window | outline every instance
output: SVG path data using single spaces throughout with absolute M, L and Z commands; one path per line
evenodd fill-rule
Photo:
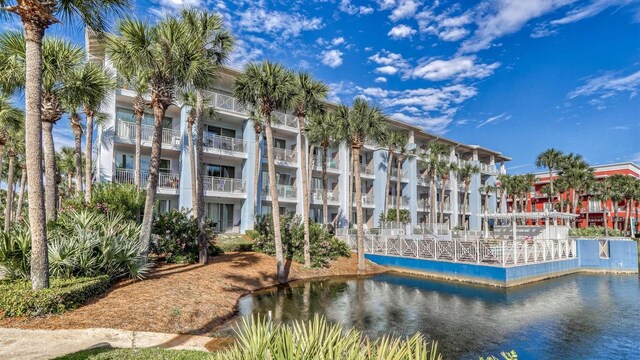
M 277 148 L 282 149 L 286 149 L 286 141 L 282 139 L 275 139 L 274 137 L 274 147 Z
M 135 116 L 133 111 L 131 110 L 120 108 L 116 108 L 116 119 L 127 122 L 135 123 Z M 142 121 L 142 125 L 153 126 L 154 122 L 154 118 L 152 114 L 145 113 Z M 166 116 L 163 120 L 163 129 L 172 129 L 172 118 Z
M 228 137 L 235 138 L 236 134 L 236 131 L 232 129 L 223 128 L 218 126 L 211 125 L 207 125 L 207 131 L 216 135 Z
M 171 161 L 167 159 L 160 159 L 159 164 L 159 172 L 162 173 L 171 173 Z
M 235 167 L 212 164 L 206 164 L 207 166 L 207 174 L 205 175 L 212 177 L 235 178 Z
M 171 200 L 161 199 L 157 201 L 157 207 L 156 209 L 158 214 L 163 214 L 169 212 L 171 208 Z
M 233 220 L 234 204 L 207 203 L 205 207 L 205 216 L 211 220 L 214 224 L 214 231 L 221 232 L 226 232 L 234 227 Z

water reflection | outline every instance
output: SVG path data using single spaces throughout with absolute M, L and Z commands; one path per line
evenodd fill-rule
M 439 341 L 439 346 L 446 358 L 477 358 L 478 354 L 498 353 L 503 350 L 516 349 L 522 359 L 556 358 L 573 359 L 612 359 L 640 357 L 638 348 L 640 343 L 640 281 L 637 275 L 574 275 L 510 289 L 502 289 L 461 284 L 393 274 L 383 274 L 371 278 L 355 280 L 329 280 L 305 282 L 244 297 L 239 302 L 240 315 L 272 312 L 276 321 L 289 321 L 297 319 L 308 319 L 315 313 L 321 313 L 331 321 L 358 328 L 372 338 L 388 333 L 407 336 L 419 331 L 428 337 Z M 220 331 L 227 334 L 233 324 L 229 324 Z

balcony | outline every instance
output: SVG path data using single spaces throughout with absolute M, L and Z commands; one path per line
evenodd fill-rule
M 241 139 L 217 135 L 212 133 L 205 133 L 203 136 L 205 151 L 207 151 L 225 154 L 238 153 L 246 153 L 246 146 L 245 142 Z
M 276 186 L 279 200 L 285 199 L 292 200 L 297 200 L 297 185 L 287 185 L 279 184 Z M 269 185 L 268 183 L 263 186 L 262 193 L 262 197 L 265 198 L 271 199 Z
M 365 175 L 374 176 L 374 169 L 372 164 L 364 164 L 360 163 L 359 165 L 361 174 Z
M 244 195 L 246 191 L 244 181 L 241 179 L 228 178 L 220 177 L 205 177 L 204 184 L 204 189 L 205 193 L 224 193 L 229 194 Z
M 120 120 L 117 120 L 115 126 L 115 135 L 120 139 L 131 143 L 135 143 L 135 130 L 137 124 Z M 164 128 L 162 132 L 162 145 L 174 148 L 178 148 L 180 145 L 180 134 L 179 130 L 169 129 Z M 141 125 L 141 142 L 150 144 L 152 140 L 154 128 L 153 126 L 145 125 Z
M 420 211 L 426 212 L 429 211 L 430 206 L 429 203 L 429 199 L 423 198 L 417 200 L 417 210 Z
M 408 180 L 408 171 L 404 170 L 402 172 L 401 179 L 404 180 Z M 397 168 L 392 168 L 391 171 L 391 176 L 397 178 L 398 170 Z
M 375 205 L 375 198 L 373 194 L 374 193 L 366 193 L 368 194 L 363 194 L 361 197 L 363 206 L 371 206 Z M 355 191 L 354 191 L 352 199 L 353 199 L 353 204 L 355 207 L 356 203 L 356 196 Z
M 311 193 L 311 198 L 313 203 L 322 204 L 323 200 L 323 190 L 321 189 L 314 189 Z M 339 201 L 338 192 L 336 189 L 332 189 L 327 191 L 327 202 L 330 203 L 336 203 Z
M 225 111 L 245 116 L 249 115 L 250 106 L 242 103 L 236 98 L 232 96 L 213 91 L 206 91 L 205 94 L 209 97 L 211 106 L 218 110 Z M 274 121 L 273 125 L 298 130 L 298 125 L 295 116 L 276 111 L 271 113 L 275 121 Z
M 333 158 L 327 157 L 327 169 L 339 170 L 339 158 L 337 157 Z M 322 156 L 315 156 L 312 160 L 314 169 L 321 170 L 322 168 Z
M 400 196 L 400 207 L 403 208 L 407 208 L 409 205 L 409 200 L 408 198 L 404 196 Z M 390 203 L 386 205 L 388 206 L 386 207 L 391 207 L 395 208 L 396 206 L 397 197 L 395 195 L 391 195 L 389 198 Z
M 173 194 L 177 194 L 179 186 L 179 175 L 174 173 L 160 172 L 158 182 L 158 188 L 159 192 L 165 192 Z M 134 169 L 129 169 L 115 168 L 113 176 L 113 181 L 117 183 L 131 184 L 135 183 Z M 141 179 L 140 183 L 142 188 L 146 188 L 148 183 L 149 175 L 149 171 L 141 171 Z
M 494 165 L 481 163 L 479 164 L 480 170 L 480 171 L 489 174 L 495 174 L 497 173 L 496 169 Z

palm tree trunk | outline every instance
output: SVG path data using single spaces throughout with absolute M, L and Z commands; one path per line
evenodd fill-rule
M 188 121 L 187 125 L 188 141 L 190 170 L 191 176 L 191 195 L 192 207 L 194 216 L 197 216 L 198 211 L 197 206 L 197 171 L 196 166 L 195 151 L 193 139 L 194 136 L 193 131 L 193 123 Z
M 322 170 L 323 200 L 323 222 L 325 225 L 328 224 L 328 186 L 327 163 L 327 154 L 328 150 L 327 147 L 323 146 L 322 161 Z
M 393 160 L 393 156 L 394 154 L 393 149 L 389 149 L 388 154 L 387 172 L 386 177 L 385 193 L 384 212 L 385 221 L 389 220 L 388 219 L 388 211 L 390 207 L 389 201 L 390 197 L 389 193 L 390 187 L 390 181 L 392 169 Z
M 44 121 L 42 124 L 43 134 L 43 146 L 45 171 L 45 204 L 47 221 L 55 221 L 57 217 L 57 207 L 56 209 L 57 197 L 56 170 L 55 149 L 53 137 L 52 133 L 53 123 Z
M 638 227 L 638 217 L 639 213 L 638 208 L 638 201 L 634 199 L 634 204 L 635 222 L 635 226 L 633 227 L 632 236 L 632 238 L 635 234 Z
M 14 188 L 15 164 L 15 154 L 10 151 L 9 156 L 8 172 L 7 183 L 7 195 L 5 211 L 4 228 L 4 232 L 8 232 L 12 221 L 13 206 Z
M 41 110 L 42 99 L 41 95 L 42 75 L 42 56 L 41 51 L 44 29 L 34 23 L 24 22 L 24 29 L 26 44 L 26 52 L 25 111 L 25 143 L 27 170 L 27 175 L 30 180 L 28 194 L 30 230 L 32 247 L 31 252 L 31 272 L 30 276 L 33 290 L 40 290 L 49 287 L 49 271 L 46 228 L 45 191 L 42 180 L 42 168 L 43 152 Z M 55 193 L 54 195 L 54 211 L 55 209 Z
M 74 133 L 74 148 L 75 168 L 75 172 L 76 176 L 75 183 L 76 186 L 75 193 L 79 195 L 82 190 L 82 170 L 81 137 L 81 133 Z
M 0 145 L 0 169 L 3 169 L 3 164 L 5 148 L 5 145 Z
M 258 190 L 259 185 L 260 165 L 262 161 L 261 155 L 262 137 L 261 132 L 255 132 L 256 140 L 255 154 L 254 169 L 254 185 L 253 183 L 254 191 L 254 216 L 257 216 L 258 202 L 260 201 L 259 192 L 259 188 Z
M 355 181 L 356 205 L 357 238 L 357 251 L 358 271 L 360 272 L 365 271 L 364 252 L 364 235 L 363 222 L 362 199 L 361 176 L 358 165 L 359 161 L 360 147 L 356 146 L 352 146 L 352 160 L 354 165 L 355 173 L 354 171 Z
M 307 165 L 307 148 L 306 137 L 304 131 L 304 118 L 298 116 L 298 121 L 300 132 L 300 146 L 301 166 L 303 198 L 303 213 L 304 235 L 304 248 L 303 250 L 304 264 L 307 268 L 311 266 L 310 251 L 310 227 L 309 220 L 310 198 L 308 182 L 309 170 Z
M 135 144 L 134 167 L 134 184 L 139 191 L 141 188 L 141 148 L 142 122 L 144 113 L 140 113 L 136 112 L 135 117 Z
M 17 207 L 15 217 L 16 221 L 18 221 L 22 220 L 22 210 L 23 206 L 25 189 L 27 182 L 27 180 L 26 165 L 23 165 L 21 171 L 20 189 L 18 199 Z
M 92 200 L 92 173 L 93 165 L 92 161 L 93 149 L 93 131 L 94 113 L 90 111 L 86 111 L 86 131 L 85 166 L 85 201 L 88 205 Z
M 588 195 L 586 201 L 587 203 L 586 208 L 586 212 L 585 216 L 586 220 L 586 225 L 585 227 L 589 228 L 589 224 L 590 208 L 590 199 Z
M 281 237 L 280 216 L 275 165 L 274 154 L 274 149 L 273 132 L 271 126 L 269 117 L 265 116 L 264 121 L 267 140 L 267 154 L 268 166 L 269 188 L 271 199 L 275 246 L 276 265 L 277 277 L 280 283 L 286 283 L 286 276 L 284 266 L 283 250 Z
M 429 197 L 430 207 L 429 211 L 430 215 L 430 221 L 432 225 L 435 224 L 436 220 L 436 199 L 435 194 L 436 190 L 435 183 L 435 176 L 432 174 L 430 174 L 430 186 Z M 464 220 L 464 216 L 463 214 L 463 218 Z
M 162 104 L 156 102 L 153 107 L 154 117 L 154 129 L 152 138 L 150 164 L 148 177 L 144 212 L 140 236 L 140 252 L 144 257 L 148 254 L 155 203 L 156 193 L 158 185 L 159 173 L 159 162 L 161 154 L 162 129 L 162 124 L 165 114 L 165 109 Z
M 465 182 L 465 190 L 463 198 L 463 225 L 465 230 L 469 229 L 468 228 L 466 218 L 468 197 L 469 185 L 470 185 L 468 181 L 466 179 Z M 515 203 L 515 198 L 514 200 L 514 205 Z
M 630 213 L 631 215 L 630 208 L 630 203 L 629 199 L 626 199 L 625 202 L 625 217 L 623 231 L 623 236 L 625 236 L 630 222 Z
M 401 179 L 402 163 L 402 159 L 398 156 L 397 167 L 396 192 L 396 222 L 400 222 L 400 215 L 401 195 Z
M 206 238 L 204 227 L 204 209 L 205 205 L 204 196 L 204 168 L 203 163 L 204 149 L 204 126 L 203 119 L 205 107 L 203 94 L 200 90 L 196 90 L 196 116 L 195 123 L 197 132 L 196 143 L 196 160 L 195 165 L 197 170 L 196 193 L 196 207 L 197 211 L 196 216 L 198 223 L 199 230 L 198 234 L 199 250 L 199 264 L 207 264 L 208 260 L 209 239 Z
M 444 218 L 445 204 L 444 200 L 445 196 L 445 180 L 443 176 L 442 181 L 441 195 L 440 212 L 440 223 L 444 224 Z
M 68 174 L 67 172 L 67 193 L 70 195 L 73 184 L 73 175 L 70 171 Z

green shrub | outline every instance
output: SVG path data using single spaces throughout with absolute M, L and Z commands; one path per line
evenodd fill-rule
M 146 193 L 137 189 L 133 184 L 111 183 L 95 183 L 92 189 L 92 203 L 87 205 L 84 200 L 84 194 L 67 198 L 63 202 L 63 208 L 69 210 L 87 210 L 93 212 L 112 214 L 120 214 L 126 219 L 135 221 L 141 223 L 145 205 Z
M 166 261 L 170 263 L 194 263 L 198 261 L 199 252 L 198 235 L 198 223 L 189 210 L 173 210 L 159 215 L 153 224 L 152 230 L 153 238 L 151 249 L 153 253 L 166 256 Z M 213 238 L 213 233 L 210 223 L 205 223 L 206 236 L 208 240 L 208 251 L 209 255 L 217 255 L 223 251 L 217 246 L 210 243 Z
M 88 278 L 73 278 L 67 279 L 51 278 L 51 288 L 38 291 L 31 290 L 31 282 L 22 280 L 0 281 L 0 317 L 27 316 L 35 316 L 60 313 L 78 307 L 89 299 L 105 292 L 111 284 L 110 276 L 104 275 L 98 277 Z
M 220 248 L 225 252 L 248 252 L 253 251 L 254 241 L 245 237 L 239 238 L 235 238 L 235 237 L 227 239 L 222 238 L 218 237 L 218 241 L 217 243 Z
M 259 234 L 258 233 L 256 230 L 247 230 L 245 233 L 246 237 L 247 236 L 253 240 L 255 240 Z
M 341 256 L 346 257 L 350 256 L 351 251 L 347 245 L 332 235 L 323 226 L 311 221 L 310 228 L 310 251 L 312 267 L 324 267 L 328 265 L 329 260 L 334 260 Z M 288 259 L 292 259 L 299 262 L 304 262 L 304 227 L 300 217 L 281 216 L 280 221 L 284 256 Z M 272 216 L 270 214 L 257 218 L 255 229 L 258 234 L 254 246 L 254 250 L 271 255 L 275 255 L 275 245 Z
M 125 220 L 120 214 L 104 214 L 88 211 L 77 211 L 70 210 L 61 212 L 57 220 L 48 224 L 48 256 L 51 276 L 64 278 L 79 277 L 91 277 L 106 275 L 113 279 L 126 276 L 134 278 L 142 278 L 148 273 L 151 265 L 146 257 L 140 256 L 140 227 L 134 222 Z M 10 233 L 0 232 L 0 266 L 10 279 L 28 279 L 31 251 L 31 241 L 28 229 L 25 225 L 15 226 Z
M 584 236 L 585 237 L 594 237 L 605 236 L 605 227 L 594 226 L 596 227 L 578 228 L 571 228 L 569 231 L 569 236 L 576 237 Z M 615 229 L 608 229 L 609 236 L 614 237 L 619 237 L 623 236 L 622 231 Z
M 392 208 L 388 209 L 386 218 L 385 219 L 384 212 L 381 213 L 379 219 L 384 222 L 385 221 L 396 222 L 397 220 L 396 210 L 395 208 Z M 405 209 L 400 209 L 400 222 L 405 223 L 407 223 L 411 221 L 410 213 L 409 210 Z

